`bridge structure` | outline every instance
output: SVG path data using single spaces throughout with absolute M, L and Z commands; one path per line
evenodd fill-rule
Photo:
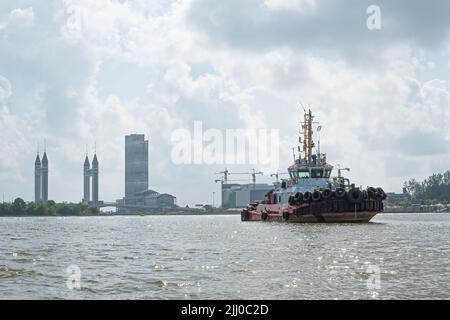
M 145 212 L 162 212 L 169 211 L 173 212 L 182 211 L 186 211 L 186 208 L 177 207 L 171 208 L 163 208 L 155 206 L 144 205 L 124 204 L 117 201 L 113 202 L 99 201 L 96 207 L 97 208 L 114 207 L 119 211 L 126 214 L 128 213 Z M 194 209 L 197 210 L 199 209 Z

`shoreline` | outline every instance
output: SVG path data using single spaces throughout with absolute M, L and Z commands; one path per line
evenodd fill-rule
M 213 212 L 215 213 L 207 212 L 168 212 L 148 213 L 144 213 L 140 214 L 140 213 L 127 214 L 123 213 L 101 214 L 75 215 L 77 214 L 71 215 L 0 215 L 0 219 L 2 217 L 57 217 L 55 218 L 62 217 L 103 217 L 126 216 L 186 216 L 190 215 L 201 216 L 224 215 L 240 215 L 240 210 L 235 212 Z
M 115 214 L 104 214 L 82 215 L 1 215 L 0 218 L 22 218 L 51 217 L 57 218 L 70 217 L 116 217 L 139 216 L 196 216 L 225 216 L 229 215 L 236 216 L 240 215 L 240 211 L 236 212 L 228 212 L 206 213 L 201 213 L 187 212 L 181 213 L 177 212 L 163 213 L 157 213 L 135 214 L 125 214 L 121 213 Z M 450 213 L 450 212 L 446 211 L 419 211 L 397 210 L 387 210 L 378 214 L 378 215 L 389 214 L 409 214 L 432 213 Z

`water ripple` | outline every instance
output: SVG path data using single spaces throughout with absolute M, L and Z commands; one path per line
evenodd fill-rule
M 450 266 L 447 259 L 450 254 L 450 214 L 386 214 L 377 216 L 371 224 L 320 224 L 242 223 L 238 216 L 179 217 L 175 216 L 118 217 L 0 218 L 0 234 L 7 240 L 0 243 L 0 296 L 15 299 L 244 299 L 411 299 L 450 299 Z M 66 284 L 69 276 L 67 269 L 76 265 L 80 270 L 81 290 L 69 290 Z

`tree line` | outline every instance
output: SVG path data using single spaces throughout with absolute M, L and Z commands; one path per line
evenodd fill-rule
M 419 200 L 423 201 L 427 203 L 450 203 L 450 171 L 448 170 L 443 173 L 434 174 L 422 181 L 417 181 L 414 179 L 404 182 L 404 190 L 410 195 L 412 199 Z
M 99 209 L 90 207 L 84 204 L 64 203 L 56 203 L 55 201 L 51 200 L 46 203 L 25 202 L 22 198 L 17 198 L 11 203 L 0 203 L 0 216 L 77 216 L 98 215 L 101 213 Z

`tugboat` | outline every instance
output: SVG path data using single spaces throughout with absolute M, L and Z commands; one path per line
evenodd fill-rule
M 303 134 L 303 141 L 300 134 L 298 150 L 299 154 L 297 159 L 294 153 L 294 164 L 288 168 L 289 179 L 285 179 L 276 185 L 275 189 L 266 194 L 266 201 L 250 203 L 241 213 L 241 221 L 279 221 L 304 223 L 308 222 L 319 223 L 330 223 L 368 222 L 377 214 L 383 211 L 383 202 L 386 198 L 386 194 L 382 188 L 367 187 L 366 189 L 350 184 L 349 179 L 343 178 L 339 167 L 337 177 L 331 177 L 333 166 L 327 163 L 326 154 L 320 153 L 320 141 L 318 141 L 317 152 L 313 153 L 315 146 L 313 139 L 313 124 L 317 124 L 310 110 L 305 111 L 300 133 Z M 322 126 L 317 126 L 316 132 L 320 130 Z

